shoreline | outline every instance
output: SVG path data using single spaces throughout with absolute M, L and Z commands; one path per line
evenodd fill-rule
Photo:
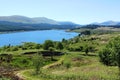
M 41 30 L 23 30 L 19 31 L 10 31 L 0 32 L 0 34 L 5 34 L 14 33 L 23 32 L 36 31 L 43 31 Z
M 41 29 L 43 30 L 26 30 L 14 31 L 8 31 L 0 32 L 0 34 L 6 34 L 13 33 L 26 32 L 34 31 L 38 31 L 51 30 L 65 30 L 65 32 L 70 32 L 69 29 L 43 29 L 45 30 Z
M 19 31 L 10 31 L 0 32 L 0 34 L 6 34 L 13 33 L 24 32 L 37 31 L 44 31 L 42 30 L 23 30 Z M 44 29 L 47 30 L 56 30 L 54 29 Z

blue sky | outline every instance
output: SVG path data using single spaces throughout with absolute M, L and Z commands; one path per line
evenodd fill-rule
M 120 0 L 0 0 L 0 16 L 20 15 L 31 17 L 45 17 L 59 21 L 70 21 L 81 24 L 86 24 L 94 22 L 102 22 L 107 20 L 120 21 Z

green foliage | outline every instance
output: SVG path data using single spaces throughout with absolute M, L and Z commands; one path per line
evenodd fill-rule
M 7 52 L 12 51 L 25 50 L 35 49 L 39 49 L 43 47 L 41 46 L 43 45 L 31 42 L 26 42 L 21 45 L 11 46 L 11 45 L 0 47 L 0 51 L 6 51 Z
M 93 45 L 89 44 L 85 44 L 84 49 L 85 54 L 86 53 L 87 56 L 89 52 L 94 52 L 95 51 L 95 47 Z
M 82 44 L 78 43 L 79 44 L 75 44 L 69 45 L 68 50 L 73 51 L 83 51 L 83 47 L 84 47 Z
M 51 54 L 51 61 L 55 60 L 53 59 L 54 53 L 54 51 L 55 51 L 53 47 L 49 47 L 49 51 L 51 52 L 50 56 Z
M 40 49 L 42 47 L 40 46 L 42 45 L 31 42 L 26 42 L 22 44 L 22 49 Z
M 63 43 L 67 43 L 67 40 L 63 38 L 62 41 Z
M 16 51 L 19 50 L 18 46 L 13 46 L 9 48 L 11 52 L 12 51 Z
M 107 48 L 103 49 L 103 50 L 99 52 L 100 61 L 104 63 L 106 65 L 112 65 L 110 66 L 114 65 L 117 65 L 117 63 L 115 59 L 116 57 L 113 49 Z
M 82 41 L 82 39 L 78 42 L 71 43 L 75 40 L 71 40 L 69 45 L 68 50 L 73 51 L 79 51 L 87 53 L 86 54 L 87 56 L 89 52 L 95 52 L 96 50 L 95 45 L 96 47 L 96 42 L 93 40 L 88 40 L 90 39 L 86 40 L 88 39 L 83 39 Z
M 48 47 L 50 48 L 48 49 L 51 53 L 52 52 L 56 50 L 52 47 Z
M 56 49 L 62 50 L 64 48 L 62 43 L 61 42 L 57 42 L 56 45 Z
M 24 55 L 20 56 L 13 56 L 13 58 L 10 64 L 11 64 L 12 67 L 16 68 L 25 69 L 23 68 L 28 68 L 32 67 L 32 59 L 26 56 L 22 56 Z
M 53 41 L 49 40 L 46 40 L 43 45 L 43 49 L 46 50 L 50 49 L 48 48 L 50 47 L 54 47 Z
M 90 35 L 91 34 L 90 30 L 84 30 L 86 31 L 82 31 L 81 34 L 84 35 Z
M 108 45 L 106 46 L 112 48 L 112 50 L 113 48 L 116 55 L 116 59 L 119 67 L 120 67 L 120 36 L 115 38 L 111 41 L 110 41 Z
M 71 65 L 70 61 L 66 61 L 62 64 L 67 68 L 65 69 L 69 69 L 71 66 Z
M 41 53 L 39 53 L 35 55 L 33 61 L 33 65 L 35 70 L 35 74 L 39 74 L 40 71 L 41 73 L 41 68 L 43 65 L 43 61 L 44 63 L 43 58 L 43 57 Z
M 103 49 L 102 53 L 101 51 L 99 55 L 102 62 L 107 65 L 117 65 L 119 68 L 119 76 L 120 74 L 120 36 L 117 37 L 112 40 L 107 44 L 105 49 Z

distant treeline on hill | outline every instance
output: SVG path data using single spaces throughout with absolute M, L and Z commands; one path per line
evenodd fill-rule
M 61 25 L 57 24 L 53 24 L 43 23 L 35 24 L 21 23 L 12 22 L 4 21 L 0 21 L 0 32 L 13 31 L 22 31 L 37 30 L 42 30 L 57 29 L 72 29 L 70 30 L 75 29 L 76 29 L 77 26 L 77 30 L 78 29 L 82 28 L 95 29 L 99 27 L 107 27 L 120 28 L 120 25 L 93 25 L 95 24 L 87 25 L 83 25 L 83 26 L 75 24 L 59 24 Z
M 34 30 L 42 30 L 55 29 L 71 29 L 75 28 L 76 25 L 63 25 L 49 24 L 44 23 L 36 24 L 30 24 L 20 23 L 10 22 L 4 21 L 0 21 L 0 32 L 9 31 L 18 31 L 25 30 L 23 31 Z
M 116 28 L 120 28 L 120 25 L 83 25 L 85 26 L 78 27 L 78 29 L 82 28 L 95 29 L 101 27 L 111 27 Z

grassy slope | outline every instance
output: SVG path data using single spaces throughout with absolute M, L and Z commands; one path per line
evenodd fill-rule
M 69 61 L 71 65 L 72 66 L 68 69 L 63 65 L 54 67 L 54 68 L 43 69 L 43 71 L 42 75 L 36 75 L 38 76 L 32 75 L 33 71 L 31 73 L 31 70 L 22 71 L 21 75 L 25 75 L 23 77 L 27 80 L 117 80 L 118 76 L 117 73 L 118 75 L 118 68 L 116 67 L 112 67 L 114 66 L 109 67 L 104 65 L 99 62 L 99 59 L 97 55 L 96 56 L 94 55 L 88 56 L 84 56 L 83 53 L 77 52 L 73 52 L 65 56 L 63 62 Z M 77 60 L 74 60 L 75 59 Z
M 87 30 L 91 31 L 92 34 L 100 34 L 107 33 L 120 32 L 120 28 L 107 27 L 101 27 L 93 29 L 86 28 L 74 29 L 70 31 L 78 32 L 82 32 Z
M 118 68 L 114 66 L 106 66 L 99 62 L 98 52 L 94 53 L 89 53 L 92 55 L 88 56 L 85 56 L 83 52 L 68 52 L 69 54 L 62 57 L 61 58 L 60 60 L 52 64 L 45 66 L 42 70 L 42 74 L 38 75 L 33 75 L 34 71 L 30 69 L 31 70 L 27 69 L 29 70 L 20 71 L 19 75 L 23 75 L 21 76 L 23 77 L 27 80 L 119 80 L 118 77 Z M 96 40 L 101 44 L 98 46 L 96 46 L 100 49 L 102 49 L 107 42 L 114 37 L 118 36 L 119 34 L 120 36 L 120 34 L 116 33 L 112 34 L 97 35 L 93 35 L 85 37 L 85 38 L 94 37 L 98 37 L 99 39 L 100 40 Z M 65 64 L 68 63 L 72 66 L 68 69 L 67 69 Z M 61 65 L 56 65 L 58 64 L 63 64 Z M 50 66 L 55 66 L 53 67 Z
M 83 52 L 68 52 L 66 53 L 70 53 L 69 54 L 62 57 L 61 58 L 60 60 L 56 62 L 46 66 L 42 69 L 42 74 L 38 75 L 34 75 L 34 71 L 30 69 L 28 69 L 18 72 L 17 75 L 22 77 L 26 79 L 24 80 L 120 80 L 116 78 L 118 78 L 118 68 L 113 66 L 109 67 L 104 65 L 99 62 L 99 58 L 97 54 L 99 52 L 93 53 L 89 53 L 92 55 L 88 56 L 85 56 Z M 116 33 L 112 34 L 97 35 L 93 35 L 85 37 L 83 38 L 98 37 L 99 39 L 95 41 L 101 44 L 97 46 L 99 48 L 97 49 L 102 49 L 107 42 L 112 38 L 116 36 L 120 35 L 120 34 Z M 9 53 L 17 55 L 19 55 L 25 52 L 34 51 L 39 51 L 37 50 L 19 50 L 21 51 L 7 52 Z M 66 62 L 68 65 L 68 62 L 71 66 L 68 70 L 66 67 Z M 7 53 L 6 51 L 5 53 Z M 60 65 L 61 64 L 63 65 Z
M 31 49 L 29 50 L 24 50 L 12 51 L 8 51 L 10 52 L 4 51 L 0 52 L 0 54 L 6 53 L 7 54 L 20 55 L 26 52 L 35 52 L 43 50 L 41 49 L 42 50 L 38 49 Z

